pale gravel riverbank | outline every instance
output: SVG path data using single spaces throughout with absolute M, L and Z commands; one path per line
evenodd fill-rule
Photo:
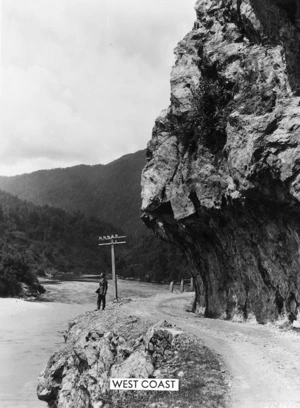
M 42 303 L 36 302 L 27 301 L 23 299 L 9 298 L 0 298 L 0 318 L 3 318 L 2 319 L 0 324 L 2 328 L 4 323 L 5 325 L 5 320 L 14 315 L 21 313 L 25 313 L 34 310 L 41 309 L 45 309 L 46 305 Z

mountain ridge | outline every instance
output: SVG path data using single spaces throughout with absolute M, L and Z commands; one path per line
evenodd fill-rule
M 139 234 L 146 231 L 140 218 L 140 179 L 142 169 L 146 161 L 145 150 L 140 150 L 134 153 L 127 154 L 105 165 L 101 164 L 90 165 L 82 164 L 65 168 L 59 168 L 47 170 L 38 170 L 34 172 L 13 176 L 0 176 L 0 188 L 24 200 L 28 200 L 38 205 L 48 205 L 58 207 L 70 212 L 82 211 L 86 216 L 94 216 L 112 223 L 131 234 Z

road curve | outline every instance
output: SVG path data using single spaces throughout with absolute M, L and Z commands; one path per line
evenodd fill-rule
M 240 323 L 220 320 L 200 318 L 194 314 L 186 311 L 186 305 L 191 302 L 191 294 L 180 295 L 171 294 L 157 299 L 153 312 L 156 308 L 157 317 L 163 318 L 200 338 L 211 349 L 217 353 L 223 362 L 231 378 L 231 394 L 232 408 L 300 408 L 300 333 L 281 331 L 277 328 L 270 325 L 260 325 L 253 323 Z

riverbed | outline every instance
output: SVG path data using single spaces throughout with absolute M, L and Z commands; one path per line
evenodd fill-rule
M 96 301 L 97 277 L 87 276 L 75 281 L 46 281 L 42 282 L 47 290 L 41 302 L 27 302 L 20 299 L 0 299 L 0 404 L 1 408 L 46 408 L 48 405 L 38 400 L 36 396 L 37 377 L 43 369 L 53 351 L 63 343 L 63 332 L 67 327 L 68 322 L 80 314 L 95 309 Z M 141 296 L 146 297 L 167 291 L 167 286 L 133 281 L 118 280 L 118 293 L 120 298 Z M 111 302 L 114 298 L 113 283 L 108 281 L 107 303 Z

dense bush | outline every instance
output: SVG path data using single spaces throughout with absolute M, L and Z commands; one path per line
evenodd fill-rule
M 21 284 L 14 275 L 10 275 L 10 273 L 5 271 L 2 269 L 0 269 L 0 297 L 11 297 L 18 296 L 21 294 L 21 290 L 22 290 Z
M 150 282 L 164 282 L 179 281 L 190 276 L 190 269 L 185 256 L 178 248 L 160 239 L 152 234 L 138 238 L 140 239 L 129 243 L 129 248 L 118 251 L 117 264 L 117 274 L 125 278 L 131 278 L 143 280 Z

